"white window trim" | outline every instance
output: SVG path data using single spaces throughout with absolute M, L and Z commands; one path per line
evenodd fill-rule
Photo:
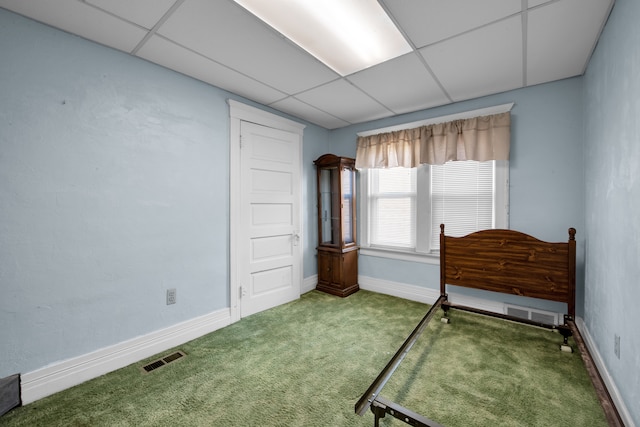
M 361 213 L 359 236 L 361 237 L 360 246 L 360 254 L 430 264 L 439 264 L 439 251 L 429 252 L 429 243 L 430 237 L 429 232 L 423 233 L 424 240 L 420 240 L 420 233 L 418 233 L 415 250 L 375 246 L 371 246 L 369 241 L 370 231 L 368 204 L 366 203 L 369 183 L 368 170 L 364 169 L 359 172 Z M 502 182 L 504 185 L 496 187 L 495 199 L 495 222 L 493 226 L 497 228 L 509 228 L 509 169 L 507 161 L 496 161 L 495 170 L 495 179 L 498 183 Z M 424 211 L 430 211 L 430 199 L 417 197 L 417 209 Z M 430 224 L 421 224 L 425 226 L 430 228 Z
M 415 262 L 438 263 L 438 257 L 432 253 L 420 253 L 415 250 L 409 249 L 403 249 L 395 247 L 371 246 L 370 241 L 370 221 L 371 215 L 369 211 L 369 205 L 366 201 L 369 193 L 369 172 L 366 168 L 359 172 L 360 190 L 361 197 L 360 198 L 361 208 L 359 237 L 361 237 L 360 245 L 360 254 Z M 417 210 L 422 206 L 418 200 Z M 416 240 L 416 245 L 418 248 L 419 244 Z
M 509 196 L 510 182 L 510 170 L 508 161 L 496 161 L 495 170 L 495 179 L 499 182 L 504 182 L 504 186 L 501 188 L 496 187 L 496 200 L 495 204 L 496 210 L 496 214 L 494 228 L 509 228 L 510 220 Z
M 438 265 L 440 260 L 439 253 L 419 253 L 412 251 L 404 251 L 397 249 L 389 249 L 377 247 L 367 247 L 361 246 L 359 251 L 360 255 L 370 256 L 391 259 L 414 262 L 428 264 Z
M 396 248 L 372 247 L 369 241 L 370 231 L 368 206 L 366 202 L 369 182 L 368 171 L 364 169 L 359 172 L 361 214 L 359 220 L 360 227 L 359 234 L 361 238 L 360 245 L 360 254 L 363 255 L 430 264 L 439 264 L 439 252 L 428 252 L 428 242 L 416 240 L 416 250 L 404 250 Z M 404 129 L 409 129 L 421 126 L 501 113 L 509 111 L 513 108 L 514 103 L 510 103 L 444 116 L 357 133 L 358 136 L 367 136 Z M 509 161 L 496 161 L 495 170 L 495 178 L 497 182 L 504 182 L 503 186 L 496 186 L 495 219 L 494 227 L 509 228 Z M 417 209 L 422 210 L 426 209 L 430 210 L 430 200 L 422 200 L 418 199 Z

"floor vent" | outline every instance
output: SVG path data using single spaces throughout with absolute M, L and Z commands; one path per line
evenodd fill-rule
M 540 310 L 526 307 L 505 304 L 505 314 L 516 317 L 531 320 L 535 322 L 551 325 L 559 325 L 559 314 L 557 313 Z
M 173 353 L 162 358 L 154 361 L 142 367 L 143 373 L 147 373 L 157 369 L 183 357 L 187 355 L 181 351 L 176 351 L 178 352 Z

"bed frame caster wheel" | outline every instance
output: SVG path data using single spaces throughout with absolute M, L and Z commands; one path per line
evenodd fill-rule
M 570 345 L 566 344 L 561 344 L 560 347 L 560 349 L 562 352 L 573 353 L 573 349 Z
M 573 348 L 569 345 L 568 340 L 572 333 L 570 329 L 565 325 L 559 327 L 558 330 L 562 335 L 564 339 L 563 338 L 563 342 L 560 346 L 560 349 L 562 352 L 573 353 Z
M 445 317 L 442 317 L 441 320 L 441 322 L 445 324 L 449 324 L 450 323 L 450 319 Z

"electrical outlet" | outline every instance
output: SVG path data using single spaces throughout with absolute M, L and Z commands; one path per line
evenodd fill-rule
M 617 358 L 620 359 L 620 335 L 619 337 L 616 333 L 614 336 L 614 353 Z
M 173 289 L 169 289 L 167 290 L 166 299 L 166 304 L 168 305 L 175 304 L 176 302 L 176 290 L 174 287 Z

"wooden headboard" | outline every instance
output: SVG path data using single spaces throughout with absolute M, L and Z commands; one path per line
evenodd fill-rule
M 440 238 L 440 260 L 441 278 L 440 291 L 443 296 L 446 292 L 446 284 L 562 302 L 567 304 L 567 312 L 572 320 L 575 316 L 575 279 L 576 255 L 575 228 L 569 228 L 569 241 L 560 243 L 545 242 L 526 234 L 517 231 L 501 229 L 484 230 L 461 237 L 445 236 L 444 224 L 442 224 Z

